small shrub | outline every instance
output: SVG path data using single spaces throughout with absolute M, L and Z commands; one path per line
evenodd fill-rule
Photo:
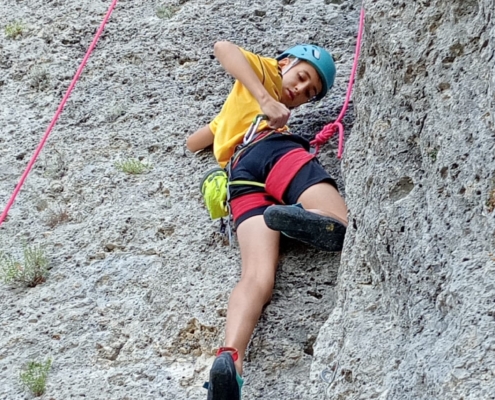
M 68 221 L 69 219 L 69 215 L 66 208 L 63 206 L 59 205 L 54 207 L 47 210 L 46 219 L 46 224 L 51 228 L 53 228 L 58 225 Z
M 173 6 L 161 6 L 157 8 L 156 13 L 157 17 L 161 18 L 162 19 L 170 19 L 178 10 L 178 8 Z
M 5 36 L 10 39 L 15 39 L 19 36 L 23 34 L 24 29 L 24 25 L 20 22 L 19 21 L 15 21 L 5 26 L 4 33 L 5 31 Z
M 436 149 L 430 149 L 428 153 L 432 161 L 432 162 L 436 162 L 438 153 L 438 150 Z
M 117 119 L 126 114 L 126 109 L 121 105 L 116 105 L 108 111 L 106 117 L 105 116 L 106 121 L 111 122 L 115 122 Z
M 43 175 L 47 178 L 52 179 L 61 179 L 67 173 L 68 169 L 65 152 L 64 153 L 54 148 L 50 150 L 53 155 L 50 159 L 46 158 L 45 157 L 44 166 L 45 171 Z
M 10 284 L 29 287 L 33 287 L 45 281 L 48 274 L 48 260 L 45 254 L 44 249 L 40 246 L 29 247 L 25 245 L 23 248 L 23 264 L 10 255 L 0 253 L 0 280 L 6 284 Z
M 148 171 L 151 169 L 151 165 L 138 159 L 128 159 L 124 160 L 115 162 L 115 167 L 119 170 L 128 174 L 140 174 Z
M 31 70 L 30 75 L 30 87 L 36 90 L 41 91 L 49 88 L 50 84 L 50 80 L 48 72 L 44 69 L 39 67 L 36 67 Z
M 494 211 L 495 209 L 495 188 L 493 189 L 492 189 L 489 195 L 489 199 L 487 200 L 486 204 L 488 208 L 488 212 L 490 213 Z
M 29 361 L 24 371 L 20 372 L 20 379 L 24 387 L 28 389 L 34 396 L 39 397 L 45 393 L 47 377 L 53 360 L 49 359 L 45 362 Z

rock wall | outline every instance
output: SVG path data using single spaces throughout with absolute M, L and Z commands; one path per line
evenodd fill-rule
M 495 106 L 495 7 L 492 0 L 466 1 L 392 1 L 365 1 L 367 11 L 366 32 L 355 99 L 356 121 L 351 138 L 347 143 L 343 166 L 350 222 L 338 280 L 338 301 L 315 344 L 315 361 L 312 368 L 312 398 L 349 399 L 495 399 L 495 286 Z M 319 383 L 322 370 L 328 383 Z
M 296 42 L 316 42 L 333 50 L 338 69 L 336 87 L 323 102 L 294 111 L 290 124 L 295 132 L 309 137 L 339 114 L 352 62 L 360 1 L 270 0 L 259 2 L 211 0 L 145 1 L 121 0 L 47 145 L 0 232 L 0 250 L 18 257 L 23 243 L 43 245 L 51 262 L 48 281 L 33 288 L 0 287 L 0 399 L 28 399 L 18 380 L 19 371 L 28 360 L 54 358 L 45 399 L 200 399 L 214 349 L 221 344 L 227 297 L 240 273 L 238 248 L 229 248 L 203 210 L 197 186 L 203 172 L 214 164 L 211 151 L 192 156 L 184 151 L 184 138 L 215 115 L 232 83 L 211 55 L 214 41 L 227 38 L 250 50 L 273 56 Z M 256 330 L 247 357 L 245 398 L 304 399 L 495 399 L 494 315 L 495 229 L 494 5 L 492 0 L 395 2 L 366 0 L 366 32 L 353 106 L 345 120 L 347 129 L 353 127 L 353 107 L 357 119 L 346 146 L 342 180 L 334 140 L 323 149 L 319 159 L 338 179 L 350 209 L 350 227 L 342 257 L 311 251 L 291 243 L 284 245 L 274 296 Z M 0 27 L 19 20 L 24 32 L 14 40 L 0 33 L 0 203 L 3 207 L 50 120 L 110 2 L 79 1 L 0 0 Z M 143 158 L 154 166 L 146 175 L 129 176 L 115 169 L 115 162 L 130 157 Z M 60 222 L 53 216 L 67 214 Z
M 0 284 L 0 399 L 29 399 L 19 382 L 19 372 L 29 360 L 54 358 L 44 399 L 204 399 L 207 392 L 202 388 L 215 348 L 222 344 L 227 298 L 240 273 L 238 249 L 227 247 L 202 206 L 198 186 L 202 173 L 215 164 L 211 152 L 193 155 L 184 152 L 185 137 L 207 122 L 217 113 L 233 82 L 212 57 L 213 42 L 224 38 L 266 56 L 275 55 L 297 42 L 316 42 L 331 49 L 338 63 L 336 86 L 323 102 L 294 111 L 290 124 L 295 132 L 309 137 L 339 115 L 353 58 L 358 9 L 356 1 L 288 0 L 247 1 L 199 0 L 161 1 L 121 0 L 54 130 L 0 232 L 0 250 L 19 258 L 23 244 L 44 246 L 52 270 L 46 282 L 33 288 L 14 288 Z M 2 210 L 54 113 L 111 1 L 0 0 L 0 206 Z M 268 306 L 255 333 L 247 357 L 245 398 L 301 399 L 306 396 L 314 340 L 335 303 L 335 287 L 340 256 L 315 252 L 293 244 L 284 247 L 272 303 Z M 132 176 L 115 169 L 115 162 L 129 157 L 140 158 L 154 165 L 148 173 Z M 339 180 L 341 188 L 340 163 L 336 158 L 336 141 L 331 142 L 322 150 L 321 161 Z M 3 29 L 17 20 L 24 30 L 15 40 L 7 37 Z M 345 122 L 349 129 L 354 118 L 351 111 Z

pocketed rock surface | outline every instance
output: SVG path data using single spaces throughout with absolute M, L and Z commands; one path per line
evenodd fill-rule
M 181 0 L 174 2 L 120 1 L 63 113 L 0 232 L 0 250 L 19 258 L 24 244 L 44 246 L 51 268 L 47 281 L 33 288 L 0 287 L 0 399 L 30 399 L 19 381 L 19 372 L 29 360 L 54 359 L 44 399 L 205 399 L 206 391 L 202 388 L 215 350 L 222 342 L 228 296 L 240 274 L 239 250 L 229 247 L 201 203 L 198 187 L 203 172 L 215 165 L 210 151 L 193 156 L 184 150 L 185 137 L 210 120 L 219 109 L 232 83 L 212 55 L 213 42 L 224 38 L 263 55 L 276 55 L 294 43 L 315 42 L 333 50 L 338 69 L 336 86 L 323 102 L 294 111 L 290 121 L 294 132 L 311 137 L 339 114 L 352 64 L 360 1 L 286 1 L 242 2 Z M 355 96 L 346 120 L 347 136 L 342 178 L 334 138 L 324 147 L 319 159 L 337 179 L 349 205 L 350 225 L 342 257 L 313 251 L 290 242 L 283 245 L 274 296 L 255 331 L 245 362 L 246 399 L 493 399 L 495 391 L 494 320 L 495 231 L 494 8 L 492 0 L 411 2 L 378 0 L 366 3 L 367 21 Z M 0 201 L 3 208 L 57 108 L 110 2 L 1 1 L 0 23 Z M 116 169 L 115 162 L 137 157 L 153 165 L 146 174 L 128 175 Z M 3 29 L 16 20 L 23 26 L 22 36 L 10 40 Z
M 338 300 L 315 345 L 315 360 L 312 367 L 312 398 L 351 399 L 495 399 L 495 214 L 494 210 L 495 164 L 495 62 L 495 8 L 492 0 L 468 1 L 391 2 L 379 0 L 367 3 L 366 35 L 355 100 L 356 122 L 346 149 L 343 165 L 350 223 L 337 284 Z M 330 385 L 320 385 L 318 375 L 325 368 Z
M 271 57 L 296 43 L 314 42 L 333 50 L 338 69 L 335 88 L 323 102 L 294 111 L 290 122 L 295 133 L 310 137 L 339 115 L 353 59 L 358 9 L 358 2 L 302 1 L 138 1 L 120 0 L 63 113 L 0 231 L 0 250 L 20 260 L 23 245 L 42 245 L 50 261 L 50 274 L 47 281 L 31 289 L 0 285 L 0 399 L 31 399 L 19 382 L 19 373 L 28 361 L 54 359 L 43 399 L 205 399 L 206 391 L 202 388 L 216 348 L 222 344 L 228 295 L 241 273 L 238 247 L 229 248 L 220 234 L 218 223 L 209 221 L 197 188 L 203 173 L 215 164 L 211 152 L 192 155 L 184 150 L 185 137 L 214 117 L 233 83 L 213 57 L 213 43 L 226 38 L 247 49 Z M 83 1 L 0 0 L 0 204 L 3 209 L 58 106 L 111 1 Z M 315 338 L 334 306 L 340 255 L 327 255 L 290 242 L 283 246 L 274 295 L 255 332 L 246 358 L 244 398 L 305 399 Z M 334 138 L 321 151 L 321 160 L 344 189 Z M 146 174 L 128 175 L 116 169 L 115 163 L 130 158 L 138 158 L 153 166 Z M 22 35 L 9 39 L 4 29 L 16 21 L 22 26 Z M 353 122 L 353 105 L 345 120 L 348 136 Z

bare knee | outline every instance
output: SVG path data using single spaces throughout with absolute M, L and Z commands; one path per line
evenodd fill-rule
M 267 304 L 271 299 L 275 282 L 274 278 L 270 277 L 264 277 L 249 275 L 245 275 L 241 277 L 239 284 L 243 286 L 251 293 L 259 299 L 263 300 L 263 304 Z

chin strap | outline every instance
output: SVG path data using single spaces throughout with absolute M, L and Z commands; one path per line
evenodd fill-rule
M 286 68 L 282 70 L 282 76 L 283 76 L 291 69 L 300 62 L 300 59 L 298 58 L 296 58 L 291 61 L 291 62 Z

